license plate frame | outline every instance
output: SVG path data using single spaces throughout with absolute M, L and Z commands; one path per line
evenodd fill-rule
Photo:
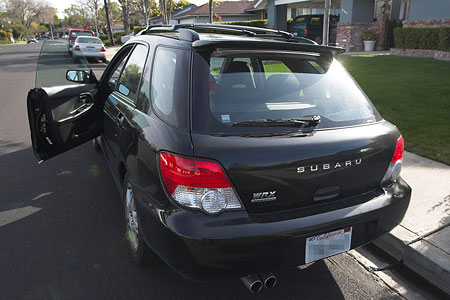
M 351 247 L 351 241 L 353 229 L 352 227 L 347 227 L 342 229 L 341 229 L 317 235 L 306 238 L 305 249 L 305 263 L 309 263 L 328 257 L 349 251 Z

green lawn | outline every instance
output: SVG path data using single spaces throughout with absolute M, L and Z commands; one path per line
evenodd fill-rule
M 405 147 L 409 151 L 450 165 L 450 63 L 431 59 L 389 56 L 383 55 L 372 56 L 366 55 L 341 55 L 338 59 L 355 78 L 385 119 L 396 125 L 401 130 L 405 140 Z

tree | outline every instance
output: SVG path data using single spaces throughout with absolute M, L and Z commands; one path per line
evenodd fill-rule
M 108 13 L 110 21 L 110 24 L 114 24 L 117 23 L 122 22 L 122 15 L 121 10 L 118 3 L 116 2 L 112 2 L 107 0 L 103 0 L 105 1 L 107 5 L 100 8 L 99 11 L 99 27 L 103 33 L 107 34 L 107 28 L 108 24 L 106 16 L 106 6 L 108 9 Z
M 86 0 L 86 5 L 90 10 L 94 20 L 96 33 L 97 37 L 99 34 L 98 28 L 99 12 L 99 6 L 100 0 Z
M 30 27 L 31 23 L 35 21 L 46 22 L 50 22 L 54 15 L 54 10 L 50 7 L 46 1 L 32 0 L 4 0 L 5 5 L 8 15 L 12 20 L 17 22 L 24 26 L 28 30 Z
M 172 8 L 172 0 L 160 0 L 159 4 L 160 4 L 161 13 L 162 17 L 162 23 L 164 24 L 168 24 L 170 23 L 170 19 Z
M 138 0 L 135 2 L 135 6 L 137 10 L 141 13 L 144 20 L 145 25 L 148 26 L 149 24 L 149 20 L 152 14 L 152 12 L 153 0 Z
M 92 18 L 90 18 L 89 10 L 86 6 L 81 4 L 77 5 L 72 4 L 70 7 L 65 9 L 64 12 L 65 15 L 64 22 L 68 27 L 72 27 L 76 28 L 77 27 L 86 28 L 90 25 L 92 24 Z
M 120 4 L 122 12 L 124 29 L 125 35 L 128 35 L 130 32 L 129 16 L 131 4 L 132 0 L 118 0 Z

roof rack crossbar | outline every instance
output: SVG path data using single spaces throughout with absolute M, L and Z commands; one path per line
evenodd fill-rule
M 287 41 L 305 42 L 311 44 L 316 44 L 315 42 L 309 39 L 301 37 L 296 37 L 291 33 L 285 31 L 274 29 L 257 27 L 243 26 L 239 25 L 217 24 L 206 23 L 204 24 L 198 24 L 189 23 L 185 24 L 175 24 L 171 25 L 165 24 L 149 25 L 142 34 L 148 31 L 176 31 L 180 32 L 181 29 L 193 31 L 192 29 L 198 28 L 199 29 L 207 29 L 216 30 L 227 31 L 231 33 L 239 33 L 244 34 L 248 36 L 254 37 L 269 38 L 281 38 Z M 198 39 L 198 34 L 196 35 L 192 33 L 184 33 L 182 39 L 189 41 L 194 41 Z

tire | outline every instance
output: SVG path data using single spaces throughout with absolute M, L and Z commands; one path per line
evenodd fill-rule
M 125 235 L 127 242 L 129 252 L 134 262 L 139 265 L 146 266 L 154 266 L 157 260 L 156 256 L 149 248 L 144 241 L 139 221 L 139 215 L 137 211 L 132 188 L 129 179 L 128 175 L 126 173 L 123 184 L 123 191 L 122 198 L 124 207 L 125 225 Z
M 101 152 L 102 150 L 100 141 L 100 137 L 97 137 L 92 140 L 93 142 L 93 149 L 97 152 Z

